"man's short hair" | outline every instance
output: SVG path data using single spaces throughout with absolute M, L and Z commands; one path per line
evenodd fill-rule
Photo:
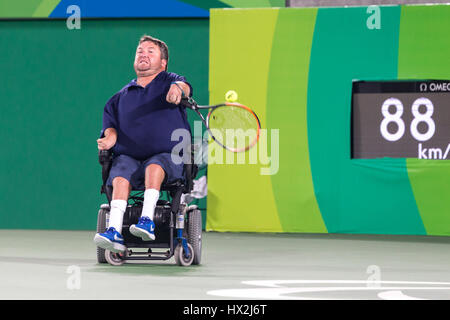
M 165 59 L 167 61 L 165 70 L 167 71 L 168 64 L 169 60 L 169 54 L 168 47 L 165 42 L 156 38 L 152 37 L 148 35 L 144 35 L 140 38 L 139 43 L 140 44 L 146 41 L 149 41 L 155 44 L 159 47 L 161 54 L 161 59 Z

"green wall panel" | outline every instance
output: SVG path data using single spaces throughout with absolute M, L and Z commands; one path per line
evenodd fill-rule
M 411 159 L 350 160 L 350 129 L 351 83 L 353 79 L 373 80 L 406 79 L 450 79 L 450 44 L 446 33 L 450 26 L 450 5 L 381 7 L 381 29 L 367 29 L 367 7 L 335 8 L 304 8 L 211 10 L 211 24 L 207 19 L 83 20 L 81 30 L 68 30 L 64 21 L 0 21 L 2 116 L 0 120 L 0 133 L 3 142 L 0 177 L 3 183 L 0 228 L 77 229 L 95 229 L 97 207 L 106 200 L 99 192 L 101 177 L 95 141 L 100 130 L 103 107 L 108 98 L 134 77 L 132 63 L 138 38 L 146 32 L 168 42 L 170 53 L 170 70 L 187 76 L 193 86 L 196 100 L 201 104 L 223 102 L 225 92 L 232 89 L 239 93 L 239 101 L 252 107 L 259 115 L 263 129 L 267 129 L 269 139 L 259 142 L 258 150 L 274 151 L 270 130 L 279 129 L 279 167 L 274 175 L 261 174 L 268 164 L 209 164 L 206 230 L 272 232 L 325 232 L 450 235 L 450 201 L 447 194 L 450 187 L 450 162 Z M 43 16 L 56 1 L 32 1 L 26 6 L 8 7 L 11 17 L 25 14 Z M 188 112 L 191 124 L 197 119 L 194 113 Z M 224 162 L 233 156 L 223 150 Z M 278 1 L 260 1 L 272 6 Z M 220 151 L 213 143 L 209 151 Z M 0 3 L 0 14 L 6 12 Z
M 97 212 L 100 204 L 106 202 L 106 196 L 100 195 L 101 175 L 96 140 L 101 130 L 103 109 L 107 100 L 135 76 L 133 68 L 134 54 L 140 35 L 149 34 L 167 41 L 170 53 L 169 70 L 186 76 L 193 86 L 196 99 L 200 102 L 207 102 L 209 20 L 181 19 L 171 20 L 154 19 L 150 20 L 84 20 L 80 30 L 68 30 L 64 21 L 0 21 L 0 45 L 2 49 L 0 63 L 0 91 L 2 95 L 0 125 L 0 134 L 2 141 L 2 153 L 0 159 L 0 179 L 2 183 L 0 221 L 0 228 L 69 229 L 95 229 Z M 194 113 L 189 113 L 190 120 L 196 119 Z M 187 47 L 186 43 L 196 43 Z
M 450 204 L 448 198 L 450 166 L 448 161 L 434 161 L 389 158 L 365 160 L 351 159 L 350 148 L 351 94 L 352 80 L 439 79 L 450 79 L 450 45 L 445 34 L 450 24 L 450 5 L 430 6 L 380 6 L 380 29 L 368 29 L 367 22 L 372 13 L 367 13 L 367 7 L 331 8 L 301 8 L 254 10 L 213 10 L 211 17 L 210 78 L 211 102 L 221 101 L 226 90 L 235 89 L 240 95 L 240 101 L 254 108 L 262 119 L 263 128 L 270 130 L 279 129 L 279 171 L 268 180 L 249 165 L 210 165 L 209 179 L 208 218 L 209 230 L 228 231 L 319 232 L 436 235 L 450 235 Z M 263 142 L 265 148 L 274 149 L 270 140 Z M 271 227 L 269 216 L 279 218 Z M 276 22 L 266 17 L 276 15 Z
M 267 84 L 273 36 L 278 17 L 278 10 L 266 9 L 255 9 L 253 10 L 211 10 L 212 23 L 210 30 L 210 78 L 209 83 L 211 103 L 218 103 L 224 101 L 224 95 L 229 90 L 234 90 L 238 93 L 240 102 L 252 107 L 260 118 L 262 128 L 266 127 Z M 234 164 L 230 164 L 227 158 L 234 155 L 215 144 L 210 144 L 210 148 L 214 148 L 219 152 L 223 151 L 223 164 L 218 163 L 212 164 L 211 150 L 208 169 L 207 230 L 228 231 L 282 231 L 272 191 L 271 179 L 269 175 L 261 175 L 260 171 L 263 166 L 259 162 L 255 164 L 237 164 L 237 158 Z M 265 142 L 261 142 L 259 148 L 265 147 Z
M 402 6 L 402 12 L 400 29 L 398 79 L 416 78 L 421 79 L 450 79 L 450 65 L 449 61 L 450 47 L 448 31 L 450 24 L 450 6 Z M 415 198 L 423 221 L 428 234 L 441 235 L 450 235 L 450 197 L 448 196 L 450 188 L 450 160 L 440 161 L 408 159 L 407 164 L 408 172 Z
M 278 172 L 271 176 L 272 182 L 272 190 L 283 230 L 291 232 L 327 232 L 320 213 L 315 197 L 311 174 L 308 147 L 307 120 L 307 106 L 308 72 L 310 61 L 310 56 L 317 10 L 313 9 L 280 9 L 274 36 L 272 48 L 267 93 L 267 128 L 270 130 L 274 129 L 280 131 L 279 150 L 280 165 Z
M 309 75 L 308 104 L 308 132 L 312 172 L 318 203 L 329 232 L 409 234 L 424 234 L 425 231 L 416 206 L 407 173 L 405 159 L 382 160 L 350 160 L 350 124 L 352 79 L 372 80 L 377 79 L 397 79 L 398 31 L 400 12 L 399 6 L 381 8 L 381 29 L 368 29 L 366 23 L 367 15 L 365 7 L 347 8 L 322 8 L 318 10 Z

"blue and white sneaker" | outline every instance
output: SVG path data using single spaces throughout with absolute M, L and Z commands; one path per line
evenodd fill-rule
M 149 217 L 143 216 L 141 218 L 140 216 L 138 223 L 136 224 L 131 225 L 129 229 L 130 233 L 137 237 L 143 238 L 141 239 L 145 241 L 154 240 L 155 240 L 155 233 L 154 235 L 155 225 L 154 223 Z
M 118 253 L 119 252 L 123 252 L 126 250 L 126 246 L 124 244 L 124 240 L 122 236 L 114 227 L 110 227 L 103 233 L 97 233 L 94 238 L 94 241 L 97 246 L 106 250 L 110 250 L 110 251 Z

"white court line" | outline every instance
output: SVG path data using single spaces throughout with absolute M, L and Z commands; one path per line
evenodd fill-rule
M 316 297 L 312 298 L 304 296 L 297 296 L 298 294 L 318 292 L 327 293 L 335 292 L 376 291 L 381 291 L 377 296 L 382 299 L 393 300 L 415 300 L 422 299 L 404 294 L 401 290 L 418 290 L 422 291 L 435 290 L 448 290 L 450 293 L 450 282 L 430 282 L 408 281 L 382 281 L 340 280 L 263 280 L 259 281 L 242 281 L 243 284 L 264 287 L 262 288 L 240 289 L 225 289 L 208 291 L 207 294 L 216 296 L 227 297 L 251 299 L 272 299 L 295 300 L 307 300 L 311 299 L 318 300 L 324 299 L 328 300 L 331 298 L 324 298 Z M 337 286 L 315 287 L 286 287 L 285 284 L 353 284 L 365 284 L 365 286 L 351 286 L 347 287 Z M 413 286 L 381 286 L 381 284 L 397 285 L 401 284 L 406 285 L 415 285 Z M 296 296 L 289 296 L 289 294 L 296 294 Z M 436 287 L 430 286 L 431 285 L 436 285 Z
M 433 282 L 411 281 L 383 281 L 355 280 L 254 280 L 250 281 L 242 281 L 243 284 L 259 286 L 270 287 L 280 287 L 281 284 L 365 284 L 369 285 L 378 284 L 411 284 L 434 285 L 450 285 L 450 282 Z
M 413 297 L 403 294 L 403 292 L 401 291 L 384 291 L 386 292 L 382 292 L 378 293 L 378 297 L 385 300 L 427 300 L 425 299 Z

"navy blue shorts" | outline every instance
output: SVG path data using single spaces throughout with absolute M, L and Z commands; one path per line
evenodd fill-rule
M 112 186 L 112 182 L 115 177 L 122 177 L 129 181 L 133 188 L 134 189 L 145 189 L 145 170 L 148 165 L 153 164 L 158 164 L 165 170 L 165 177 L 163 183 L 170 183 L 180 179 L 184 179 L 183 174 L 183 170 L 184 166 L 183 163 L 179 164 L 176 164 L 172 161 L 170 153 L 162 153 L 153 156 L 146 160 L 140 161 L 126 155 L 119 155 L 114 157 L 109 176 L 105 185 Z

